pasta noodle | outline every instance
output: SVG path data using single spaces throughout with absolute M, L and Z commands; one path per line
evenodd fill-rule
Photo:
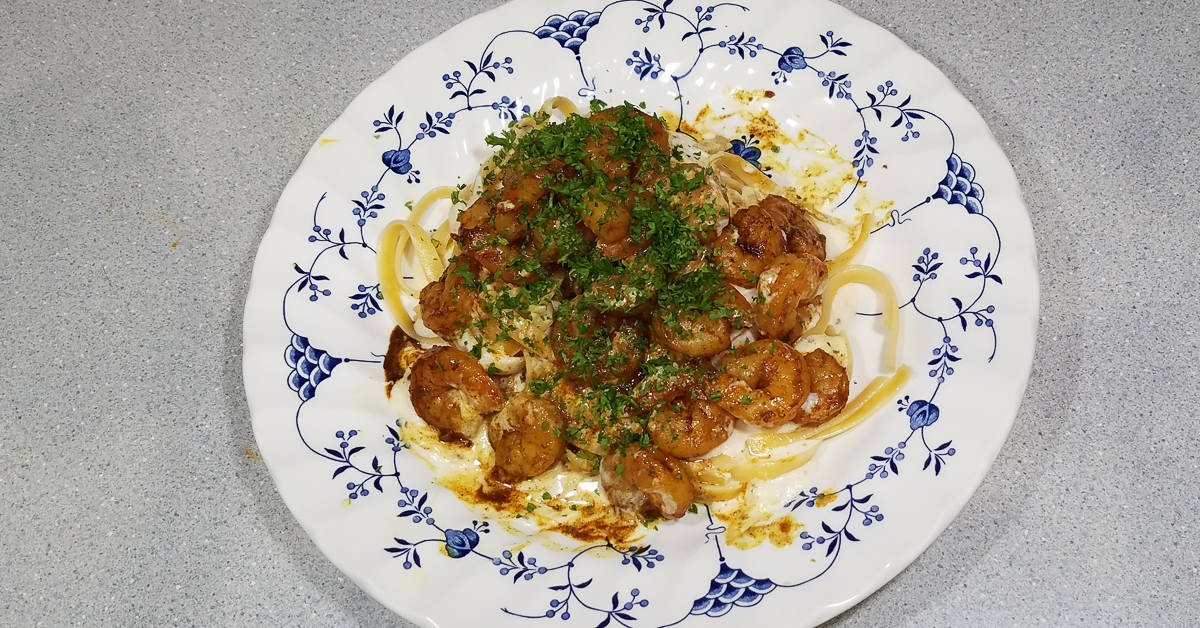
M 380 234 L 377 267 L 380 280 L 380 291 L 388 311 L 409 336 L 425 344 L 436 344 L 442 342 L 436 337 L 417 332 L 413 318 L 404 306 L 402 295 L 418 300 L 421 288 L 411 284 L 402 267 L 407 254 L 411 251 L 415 257 L 427 283 L 439 277 L 445 269 L 447 256 L 453 247 L 450 230 L 449 220 L 444 221 L 432 237 L 420 224 L 421 217 L 438 201 L 452 198 L 456 188 L 441 186 L 430 190 L 414 203 L 408 218 L 389 222 Z
M 741 192 L 748 188 L 756 188 L 764 191 L 776 188 L 775 183 L 758 169 L 740 157 L 731 153 L 720 153 L 711 159 L 708 164 L 726 184 L 736 186 L 736 191 Z
M 898 348 L 900 328 L 898 303 L 890 280 L 879 270 L 870 267 L 858 265 L 847 265 L 829 277 L 822 301 L 821 316 L 813 329 L 820 334 L 827 328 L 831 318 L 833 302 L 839 290 L 847 284 L 862 284 L 873 290 L 879 296 L 881 315 L 887 332 L 883 353 L 883 362 L 886 369 L 895 372 L 898 367 Z
M 438 338 L 416 332 L 414 321 L 402 302 L 401 292 L 410 293 L 407 286 L 401 283 L 402 274 L 397 269 L 399 258 L 398 252 L 402 250 L 402 242 L 407 243 L 408 234 L 403 221 L 396 221 L 386 226 L 381 237 L 377 261 L 380 280 L 380 290 L 386 307 L 401 328 L 412 338 L 426 344 L 439 342 Z
M 832 276 L 846 268 L 857 255 L 868 238 L 871 230 L 871 216 L 868 214 L 863 216 L 857 228 L 857 231 L 848 248 L 828 263 L 829 271 Z

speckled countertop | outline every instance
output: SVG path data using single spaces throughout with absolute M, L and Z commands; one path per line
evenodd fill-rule
M 0 299 L 0 566 L 0 625 L 404 625 L 340 574 L 314 547 L 281 502 L 262 463 L 245 455 L 254 446 L 240 373 L 242 308 L 255 249 L 283 186 L 314 139 L 364 86 L 415 46 L 495 1 L 107 3 L 21 0 L 7 4 L 0 26 Z M 981 489 L 937 542 L 896 579 L 834 624 L 861 625 L 1200 625 L 1200 481 L 1200 346 L 1195 324 L 1200 316 L 1200 203 L 1193 150 L 1200 138 L 1200 7 L 1189 0 L 1089 1 L 844 0 L 843 4 L 893 31 L 944 70 L 987 119 L 1021 179 L 1038 237 L 1043 298 L 1038 359 L 1013 433 Z

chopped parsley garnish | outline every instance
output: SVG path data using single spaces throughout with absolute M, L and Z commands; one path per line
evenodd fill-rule
M 745 305 L 718 267 L 712 243 L 729 213 L 709 185 L 713 171 L 683 160 L 662 123 L 626 103 L 613 108 L 593 99 L 590 117 L 571 115 L 556 123 L 542 113 L 485 138 L 495 152 L 485 169 L 480 199 L 462 185 L 449 194 L 464 227 L 454 236 L 462 251 L 444 276 L 443 300 L 458 308 L 470 355 L 482 359 L 485 343 L 491 352 L 513 351 L 526 359 L 525 387 L 541 404 L 554 403 L 563 417 L 537 416 L 532 423 L 566 441 L 573 455 L 599 469 L 606 453 L 655 447 L 649 426 L 651 414 L 661 411 L 687 412 L 692 405 L 722 400 L 722 393 L 710 387 L 721 368 L 705 358 L 687 358 L 668 338 L 671 331 L 724 329 L 728 334 L 731 324 L 711 325 L 708 320 L 730 319 L 740 327 Z M 529 514 L 541 504 L 561 510 L 549 492 L 525 497 Z M 660 425 L 655 423 L 655 440 L 668 450 Z M 504 374 L 494 363 L 485 369 L 492 378 Z M 669 426 L 666 431 L 673 443 L 684 438 Z M 740 404 L 753 404 L 751 395 L 740 395 Z M 627 465 L 615 464 L 612 471 L 623 475 Z M 438 333 L 453 342 L 461 341 L 440 329 Z
M 535 379 L 530 381 L 528 385 L 531 392 L 540 396 L 545 394 L 554 388 L 561 377 L 561 375 L 556 375 L 549 379 Z

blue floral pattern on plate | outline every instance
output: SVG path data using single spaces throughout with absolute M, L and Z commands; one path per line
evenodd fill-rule
M 910 383 L 908 395 L 896 400 L 896 425 L 908 429 L 862 461 L 861 472 L 833 490 L 814 487 L 794 493 L 782 511 L 808 515 L 797 544 L 818 566 L 815 572 L 789 579 L 757 577 L 753 564 L 742 564 L 721 542 L 725 529 L 705 506 L 694 517 L 705 518 L 705 541 L 712 549 L 711 579 L 667 625 L 681 624 L 696 616 L 721 617 L 758 604 L 776 591 L 799 588 L 827 575 L 869 530 L 887 525 L 877 497 L 902 475 L 926 473 L 939 478 L 958 452 L 951 438 L 937 444 L 936 431 L 957 416 L 945 416 L 937 401 L 965 360 L 986 365 L 997 355 L 996 305 L 989 297 L 989 288 L 1002 285 L 1001 230 L 984 209 L 985 176 L 959 154 L 953 125 L 890 79 L 865 88 L 861 79 L 838 67 L 855 54 L 854 42 L 829 29 L 783 41 L 766 41 L 725 19 L 752 11 L 738 2 L 684 8 L 674 1 L 616 0 L 594 10 L 582 9 L 549 15 L 535 25 L 501 31 L 475 55 L 444 67 L 439 75 L 446 102 L 440 110 L 408 110 L 398 101 L 362 123 L 363 133 L 379 140 L 374 159 L 379 168 L 352 199 L 329 199 L 325 193 L 313 201 L 307 242 L 318 246 L 308 258 L 287 261 L 296 274 L 284 292 L 280 312 L 292 339 L 283 350 L 287 385 L 296 394 L 295 432 L 311 455 L 327 464 L 332 481 L 344 486 L 347 503 L 376 498 L 390 499 L 405 534 L 380 540 L 379 550 L 394 558 L 400 571 L 423 569 L 430 560 L 478 561 L 512 583 L 542 581 L 546 599 L 539 603 L 528 591 L 495 611 L 520 618 L 574 620 L 597 627 L 646 625 L 641 614 L 657 602 L 636 586 L 640 575 L 678 558 L 649 545 L 622 549 L 608 543 L 596 543 L 560 559 L 542 559 L 536 546 L 519 549 L 496 538 L 488 521 L 439 522 L 437 489 L 408 478 L 402 459 L 408 449 L 394 426 L 357 425 L 316 436 L 304 429 L 301 415 L 341 364 L 380 362 L 380 355 L 352 357 L 331 346 L 314 346 L 311 333 L 292 315 L 299 302 L 331 302 L 368 322 L 381 310 L 382 294 L 375 279 L 356 277 L 340 292 L 335 282 L 354 254 L 374 255 L 366 230 L 394 208 L 383 188 L 396 184 L 419 186 L 429 163 L 425 147 L 454 136 L 465 116 L 491 116 L 502 125 L 532 110 L 517 94 L 505 93 L 504 79 L 524 68 L 505 46 L 520 37 L 557 42 L 557 53 L 572 56 L 578 70 L 576 93 L 582 100 L 597 97 L 603 77 L 584 61 L 590 42 L 605 28 L 635 28 L 647 38 L 622 61 L 635 80 L 686 95 L 688 78 L 713 56 L 762 67 L 778 90 L 807 83 L 849 113 L 858 124 L 851 151 L 855 180 L 836 205 L 850 204 L 885 158 L 884 137 L 903 143 L 929 141 L 928 126 L 944 129 L 945 172 L 929 179 L 927 197 L 908 208 L 892 210 L 877 232 L 904 229 L 917 211 L 933 206 L 956 207 L 984 227 L 959 251 L 926 246 L 914 254 L 909 295 L 902 306 L 910 319 L 934 327 L 939 341 L 929 347 L 925 385 Z M 732 139 L 727 150 L 767 173 L 758 137 L 750 134 Z M 619 581 L 578 575 L 583 563 L 614 558 L 627 568 Z M 990 338 L 990 354 L 962 351 L 961 337 L 982 332 Z M 683 57 L 658 34 L 670 27 L 693 52 Z M 953 297 L 931 289 L 949 274 L 957 274 Z M 679 97 L 677 115 L 685 120 L 689 100 Z M 631 20 L 616 10 L 637 8 Z

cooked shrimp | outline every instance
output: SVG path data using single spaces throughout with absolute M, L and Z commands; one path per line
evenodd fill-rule
M 495 465 L 493 472 L 497 479 L 506 482 L 514 482 L 533 477 L 552 467 L 562 455 L 565 445 L 561 435 L 565 423 L 563 414 L 553 402 L 526 392 L 510 397 L 502 410 L 490 419 L 487 426 L 488 438 L 495 453 Z
M 608 169 L 607 175 L 628 174 L 630 164 L 613 154 L 615 146 L 639 146 L 648 142 L 654 145 L 664 154 L 669 154 L 671 149 L 667 130 L 659 119 L 630 106 L 622 105 L 601 110 L 591 115 L 589 121 L 599 130 L 599 134 L 587 143 L 586 149 L 597 166 Z M 642 121 L 642 125 L 619 125 L 615 123 L 623 117 L 632 118 Z M 635 137 L 617 137 L 617 131 L 635 135 Z M 624 171 L 620 171 L 623 163 Z
M 514 268 L 515 263 L 523 259 L 520 250 L 503 237 L 485 226 L 471 229 L 461 229 L 457 237 L 464 254 L 470 257 L 493 274 L 508 283 L 523 284 L 533 280 L 530 272 Z
M 795 325 L 791 331 L 780 339 L 786 338 L 790 342 L 794 342 L 805 334 L 819 320 L 821 313 L 822 300 L 821 296 L 818 296 L 807 303 L 800 305 L 796 312 Z
M 662 152 L 667 153 L 671 150 L 669 138 L 667 130 L 660 119 L 654 116 L 651 116 L 633 107 L 628 107 L 626 110 L 628 114 L 643 121 L 648 133 L 647 139 L 651 143 L 657 146 Z
M 618 272 L 592 284 L 584 293 L 584 298 L 602 312 L 615 312 L 628 316 L 638 315 L 646 313 L 652 305 L 658 293 L 658 282 L 662 280 L 663 274 L 653 265 L 641 258 L 635 258 L 630 265 Z
M 685 515 L 695 499 L 695 490 L 685 467 L 680 461 L 659 450 L 645 448 L 631 449 L 624 453 L 614 452 L 606 456 L 601 463 L 600 474 L 601 483 L 611 503 L 622 510 L 669 519 L 677 519 Z
M 625 260 L 636 254 L 642 247 L 631 238 L 627 237 L 614 242 L 610 242 L 596 241 L 596 249 L 603 257 L 614 260 Z
M 818 297 L 820 285 L 827 271 L 825 262 L 807 253 L 793 254 L 789 253 L 781 256 L 760 275 L 758 285 L 760 300 L 755 307 L 755 325 L 765 335 L 776 338 L 784 337 L 796 328 L 801 313 L 800 307 Z
M 690 357 L 711 357 L 731 347 L 732 324 L 728 318 L 714 318 L 708 313 L 660 309 L 655 314 L 651 324 L 652 338 L 667 348 Z
M 478 301 L 476 293 L 468 287 L 465 276 L 476 277 L 479 271 L 479 265 L 470 258 L 460 256 L 452 259 L 440 279 L 425 286 L 420 293 L 421 316 L 423 323 L 440 337 L 452 343 L 456 342 L 463 331 L 473 323 Z
M 518 245 L 527 232 L 528 213 L 527 208 L 519 207 L 512 201 L 500 200 L 490 205 L 486 195 L 477 200 L 459 215 L 460 228 L 456 237 L 460 244 L 464 254 L 470 257 L 504 281 L 511 283 L 526 283 L 532 279 L 530 272 L 513 267 L 524 258 Z
M 822 260 L 826 260 L 826 238 L 805 215 L 801 214 L 798 222 L 792 222 L 786 229 L 789 253 L 797 254 L 805 253 Z
M 632 413 L 632 405 L 615 416 L 600 413 L 595 390 L 587 388 L 577 387 L 568 382 L 562 382 L 554 389 L 552 396 L 564 413 L 566 427 L 563 431 L 564 438 L 570 445 L 584 451 L 603 456 L 610 450 L 613 443 L 621 434 L 632 430 L 637 427 L 636 417 Z
M 674 457 L 682 459 L 696 458 L 709 452 L 728 439 L 733 429 L 734 417 L 718 405 L 705 399 L 694 399 L 686 402 L 671 404 L 652 414 L 647 425 L 653 443 L 664 452 Z
M 501 198 L 514 204 L 518 207 L 528 208 L 546 196 L 550 192 L 545 186 L 547 179 L 562 171 L 564 164 L 562 160 L 555 158 L 545 165 L 534 168 L 527 168 L 522 166 L 506 169 L 502 177 Z
M 410 392 L 412 404 L 418 416 L 441 433 L 442 439 L 469 438 L 477 431 L 483 415 L 497 412 L 502 408 L 504 400 L 502 392 L 476 359 L 461 350 L 449 347 L 437 347 L 428 351 L 414 363 L 411 369 Z
M 787 199 L 777 195 L 770 195 L 760 203 L 760 207 L 765 211 L 774 215 L 785 232 L 788 251 L 794 254 L 807 253 L 821 260 L 826 260 L 826 238 L 815 226 L 802 209 Z
M 849 383 L 846 369 L 832 356 L 823 350 L 819 349 L 804 354 L 805 363 L 811 375 L 812 385 L 811 392 L 794 421 L 803 425 L 810 426 L 818 425 L 836 416 L 846 405 L 849 393 Z
M 776 340 L 761 340 L 740 347 L 723 357 L 721 365 L 725 372 L 716 378 L 711 387 L 711 397 L 717 397 L 717 404 L 737 418 L 753 425 L 767 429 L 776 428 L 794 419 L 800 411 L 811 389 L 811 379 L 803 356 L 791 346 Z
M 695 388 L 702 375 L 702 363 L 698 361 L 688 364 L 681 364 L 673 360 L 669 352 L 661 346 L 654 345 L 647 352 L 648 359 L 642 366 L 643 377 L 633 389 L 631 395 L 635 403 L 645 411 L 674 400 Z
M 588 156 L 588 162 L 600 175 L 601 182 L 583 199 L 581 218 L 588 230 L 596 236 L 598 249 L 602 255 L 611 259 L 625 259 L 637 252 L 638 244 L 629 240 L 633 203 L 637 197 L 646 194 L 641 187 L 635 192 L 632 177 L 636 174 L 631 151 L 641 151 L 649 144 L 655 145 L 664 161 L 670 153 L 668 134 L 660 121 L 630 106 L 623 105 L 598 111 L 589 118 L 595 133 L 585 141 L 584 149 Z M 642 124 L 627 124 L 629 117 Z
M 735 285 L 747 288 L 754 287 L 760 274 L 787 249 L 783 231 L 772 216 L 756 205 L 737 212 L 732 218 L 729 227 L 719 235 L 714 245 L 717 263 L 729 282 Z
M 484 197 L 480 197 L 470 207 L 459 214 L 459 223 L 463 229 L 479 229 L 486 233 L 497 235 L 510 243 L 518 242 L 525 236 L 527 225 L 526 211 L 510 200 L 500 200 L 493 205 L 487 202 Z
M 550 331 L 550 344 L 559 360 L 570 367 L 574 378 L 585 383 L 605 382 L 616 384 L 627 382 L 639 372 L 646 346 L 644 329 L 637 320 L 603 316 L 591 309 L 583 309 L 573 306 L 560 307 Z M 580 370 L 580 366 L 591 367 Z
M 697 164 L 683 164 L 675 168 L 675 180 L 678 185 L 671 197 L 671 202 L 693 233 L 702 244 L 710 244 L 717 236 L 721 221 L 729 217 L 729 212 L 705 178 L 705 170 Z M 664 193 L 672 187 L 671 176 L 663 172 L 654 172 L 645 183 L 645 189 L 658 195 Z M 700 184 L 693 189 L 686 189 L 696 184 Z M 682 174 L 686 177 L 681 179 L 678 174 Z
M 724 293 L 716 299 L 722 306 L 733 310 L 733 314 L 729 320 L 734 328 L 741 329 L 750 326 L 753 322 L 754 316 L 754 308 L 746 297 L 733 286 L 726 284 Z
M 580 228 L 576 217 L 554 216 L 544 219 L 544 222 L 534 222 L 529 231 L 525 249 L 526 255 L 535 257 L 544 264 L 561 263 L 562 251 L 584 244 L 590 244 L 594 239 L 591 233 Z
M 623 384 L 633 379 L 639 371 L 645 355 L 645 325 L 633 319 L 611 319 L 603 327 L 610 338 L 608 351 L 596 361 L 597 379 L 611 383 Z M 613 324 L 612 320 L 620 321 Z
M 613 188 L 589 194 L 584 197 L 582 210 L 580 215 L 583 223 L 601 244 L 614 244 L 629 239 L 632 203 L 626 182 L 609 181 Z
M 604 174 L 609 181 L 629 177 L 632 164 L 628 159 L 623 159 L 616 155 L 617 141 L 615 130 L 619 125 L 615 122 L 620 119 L 622 115 L 620 108 L 613 107 L 599 111 L 589 116 L 589 121 L 595 133 L 584 142 L 584 149 L 588 157 L 588 163 L 593 167 Z

